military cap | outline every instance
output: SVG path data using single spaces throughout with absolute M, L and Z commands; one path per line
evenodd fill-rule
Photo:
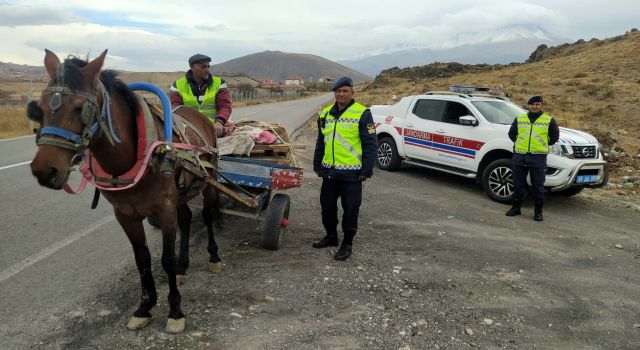
M 352 87 L 353 86 L 353 82 L 351 78 L 347 77 L 341 77 L 336 81 L 332 87 L 332 91 L 334 91 L 344 86 L 348 86 Z
M 537 102 L 542 103 L 543 103 L 543 98 L 540 96 L 534 96 L 529 99 L 527 104 L 530 105 Z

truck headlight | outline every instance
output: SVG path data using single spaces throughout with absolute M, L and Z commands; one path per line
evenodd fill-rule
M 549 154 L 555 154 L 553 155 L 563 156 L 565 155 L 562 149 L 559 145 L 555 144 L 549 146 Z

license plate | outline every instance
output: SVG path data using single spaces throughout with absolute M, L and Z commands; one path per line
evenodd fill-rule
M 577 176 L 575 182 L 580 184 L 581 183 L 595 183 L 597 180 L 597 175 L 580 175 L 582 176 Z

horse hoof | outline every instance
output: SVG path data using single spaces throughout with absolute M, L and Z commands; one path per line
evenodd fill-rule
M 221 271 L 222 269 L 222 264 L 221 262 L 213 263 L 210 262 L 209 265 L 209 270 L 214 273 L 217 273 Z
M 149 323 L 151 319 L 150 317 L 145 317 L 143 318 L 132 316 L 127 325 L 127 328 L 131 330 L 138 330 L 144 327 Z
M 184 285 L 186 282 L 186 276 L 184 275 L 176 275 L 176 282 L 178 286 Z
M 173 333 L 171 334 L 179 333 L 183 332 L 185 327 L 185 317 L 178 319 L 170 319 L 172 318 L 167 319 L 167 321 L 165 331 L 168 333 Z

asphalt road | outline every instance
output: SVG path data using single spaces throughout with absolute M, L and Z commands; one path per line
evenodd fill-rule
M 89 190 L 77 196 L 70 195 L 62 191 L 53 191 L 39 186 L 31 174 L 28 165 L 36 150 L 33 136 L 0 141 L 0 211 L 3 217 L 0 232 L 0 308 L 0 337 L 3 349 L 23 348 L 34 345 L 34 339 L 40 339 L 52 329 L 59 326 L 59 319 L 77 310 L 77 306 L 91 299 L 104 285 L 121 277 L 127 270 L 129 274 L 134 263 L 130 244 L 115 219 L 108 203 L 102 198 L 97 210 L 90 209 L 93 191 Z M 303 125 L 320 107 L 331 99 L 331 93 L 311 98 L 238 108 L 234 109 L 232 119 L 239 120 L 245 118 L 282 124 L 290 134 Z M 150 229 L 146 232 L 153 256 L 157 258 L 161 239 L 160 235 Z

